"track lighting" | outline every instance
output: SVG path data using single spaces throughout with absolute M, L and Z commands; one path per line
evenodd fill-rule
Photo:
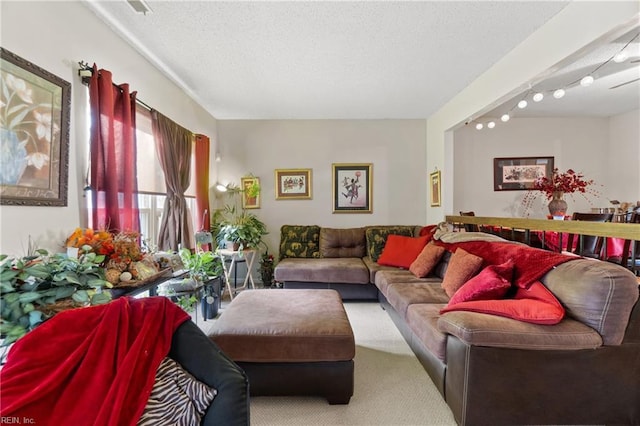
M 557 90 L 553 92 L 553 96 L 555 99 L 559 99 L 565 96 L 565 90 L 561 89 L 557 89 Z
M 594 79 L 591 75 L 587 75 L 580 80 L 580 85 L 584 87 L 587 87 L 593 84 L 594 80 Z
M 528 104 L 526 100 L 522 99 L 524 100 L 519 101 L 517 105 L 518 107 L 518 108 L 522 109 L 526 108 Z
M 490 129 L 493 129 L 495 126 L 495 122 L 493 121 L 491 121 L 487 123 L 487 127 Z
M 501 120 L 502 122 L 506 122 L 509 121 L 510 117 L 509 114 L 506 113 L 501 116 Z
M 618 52 L 613 58 L 613 61 L 617 63 L 621 63 L 627 60 L 628 58 L 628 54 L 624 51 L 620 51 L 622 52 Z
M 535 102 L 539 102 L 543 100 L 544 98 L 544 94 L 540 92 L 539 92 L 535 94 L 534 93 L 533 100 Z
M 484 128 L 482 127 L 484 127 L 482 123 L 477 123 L 476 126 L 475 126 L 477 130 L 480 130 Z

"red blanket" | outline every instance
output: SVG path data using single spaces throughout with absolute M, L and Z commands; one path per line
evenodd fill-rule
M 483 267 L 488 265 L 501 264 L 505 262 L 509 259 L 513 259 L 515 264 L 514 273 L 513 284 L 521 288 L 527 288 L 555 266 L 570 260 L 578 259 L 580 257 L 567 255 L 530 247 L 525 245 L 506 242 L 497 242 L 475 241 L 456 243 L 444 243 L 440 241 L 435 241 L 436 244 L 445 247 L 448 251 L 453 252 L 459 247 L 470 253 L 483 258 L 484 260 Z
M 2 418 L 15 417 L 37 425 L 135 425 L 146 404 L 154 382 L 155 373 L 162 359 L 169 353 L 173 331 L 190 316 L 164 296 L 138 299 L 121 298 L 104 305 L 70 310 L 58 314 L 35 329 L 14 344 L 7 357 L 7 363 L 0 372 L 0 414 Z

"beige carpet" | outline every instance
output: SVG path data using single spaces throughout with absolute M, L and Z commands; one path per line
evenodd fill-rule
M 387 314 L 377 303 L 344 303 L 354 331 L 356 342 L 355 373 L 355 388 L 353 397 L 348 405 L 329 405 L 325 399 L 309 397 L 253 397 L 251 403 L 251 424 L 255 426 L 264 425 L 282 426 L 325 425 L 456 425 L 452 415 L 445 402 Z M 203 329 L 214 326 L 215 321 L 201 322 L 201 316 L 199 323 Z

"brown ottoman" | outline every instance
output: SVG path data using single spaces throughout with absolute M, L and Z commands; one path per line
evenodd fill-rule
M 330 404 L 348 404 L 353 392 L 355 343 L 351 327 L 338 292 L 330 289 L 316 290 L 245 290 L 235 297 L 216 322 L 210 337 L 222 350 L 244 370 L 249 378 L 251 396 L 313 395 L 326 397 Z

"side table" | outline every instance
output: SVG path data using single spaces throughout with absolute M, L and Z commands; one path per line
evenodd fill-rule
M 256 256 L 257 250 L 253 249 L 246 249 L 238 251 L 227 249 L 221 249 L 217 252 L 221 256 L 223 270 L 225 277 L 226 286 L 230 296 L 230 299 L 233 300 L 234 292 L 249 288 L 256 288 L 252 274 L 252 266 Z M 247 274 L 244 280 L 243 285 L 232 290 L 231 288 L 230 279 L 235 267 L 237 267 L 236 263 L 240 259 L 246 260 L 247 270 Z M 229 266 L 225 261 L 226 259 L 230 259 Z M 224 289 L 222 293 L 224 294 Z

